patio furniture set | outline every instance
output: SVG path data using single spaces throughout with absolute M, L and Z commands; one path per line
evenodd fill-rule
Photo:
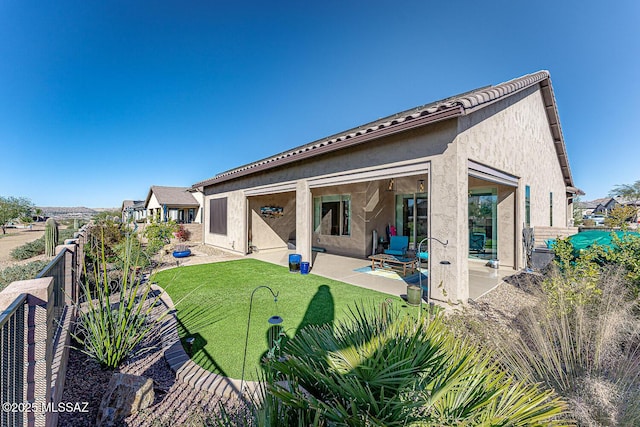
M 428 259 L 428 252 L 415 252 L 408 249 L 409 240 L 408 236 L 390 236 L 389 248 L 384 250 L 382 254 L 374 254 L 368 257 L 372 262 L 371 269 L 385 269 L 394 271 L 405 276 L 414 273 L 420 262 L 426 262 Z

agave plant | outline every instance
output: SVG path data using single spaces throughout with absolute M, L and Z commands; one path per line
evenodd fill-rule
M 310 326 L 302 330 L 285 345 L 283 358 L 267 361 L 264 390 L 255 409 L 253 423 L 266 426 L 293 425 L 403 426 L 410 425 L 462 425 L 485 426 L 566 425 L 561 419 L 566 407 L 551 391 L 541 390 L 538 386 L 517 381 L 492 362 L 489 355 L 454 337 L 444 325 L 441 314 L 433 314 L 419 320 L 402 314 L 392 307 L 371 307 L 360 304 L 352 309 L 348 318 L 331 325 Z

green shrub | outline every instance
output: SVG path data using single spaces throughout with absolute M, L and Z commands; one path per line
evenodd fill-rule
M 633 234 L 624 234 L 622 238 L 614 233 L 612 237 L 612 247 L 606 247 L 595 245 L 576 253 L 568 239 L 558 239 L 554 247 L 557 256 L 556 263 L 566 278 L 564 288 L 570 288 L 570 283 L 585 280 L 586 287 L 582 287 L 581 291 L 588 293 L 582 297 L 588 297 L 592 292 L 601 270 L 605 267 L 619 266 L 623 268 L 626 273 L 627 285 L 630 286 L 636 296 L 640 293 L 640 236 Z
M 147 248 L 144 247 L 136 236 L 132 235 L 129 239 L 126 239 L 114 246 L 114 250 L 117 256 L 116 264 L 120 269 L 124 268 L 124 260 L 131 259 L 134 267 L 148 268 L 151 264 L 151 257 L 147 252 Z
M 624 268 L 628 282 L 636 296 L 640 293 L 640 236 L 628 234 L 621 239 L 615 234 L 612 241 L 615 247 L 611 250 L 599 250 L 598 254 L 603 262 L 607 264 L 618 265 Z
M 19 260 L 23 260 L 31 258 L 45 253 L 45 241 L 44 236 L 13 249 L 10 254 L 13 259 Z M 62 243 L 65 240 L 73 237 L 73 230 L 65 229 L 59 231 L 59 238 Z
M 33 241 L 20 246 L 13 249 L 10 254 L 13 259 L 19 260 L 23 260 L 31 258 L 40 255 L 44 254 L 45 250 L 44 236 Z
M 121 223 L 112 220 L 107 218 L 100 221 L 90 226 L 87 232 L 87 245 L 85 245 L 85 252 L 91 263 L 99 261 L 103 251 L 106 258 L 106 260 L 110 262 L 114 260 L 116 255 L 115 246 L 125 239 L 126 234 Z
M 81 300 L 86 301 L 86 307 L 78 304 L 79 314 L 75 330 L 72 335 L 79 345 L 79 350 L 98 361 L 105 368 L 115 369 L 128 357 L 133 354 L 138 344 L 142 342 L 154 327 L 156 321 L 151 318 L 151 312 L 159 297 L 152 295 L 150 282 L 142 283 L 134 268 L 138 260 L 132 257 L 131 247 L 135 242 L 130 236 L 125 241 L 129 247 L 124 250 L 125 257 L 122 261 L 118 282 L 113 280 L 114 276 L 109 274 L 104 245 L 102 245 L 99 261 L 94 266 L 92 280 L 85 280 L 82 286 Z
M 37 275 L 47 265 L 49 261 L 43 260 L 38 261 L 34 261 L 27 264 L 8 267 L 0 271 L 0 290 L 4 289 L 7 286 L 13 281 L 34 279 Z
M 147 239 L 147 252 L 151 255 L 158 253 L 162 247 L 169 243 L 174 232 L 177 232 L 179 228 L 175 222 L 171 221 L 166 223 L 158 223 L 158 222 L 150 224 L 144 229 L 144 235 Z
M 601 268 L 599 263 L 600 253 L 597 248 L 581 252 L 577 257 L 569 239 L 557 239 L 553 247 L 556 257 L 554 263 L 560 274 L 552 273 L 545 277 L 542 283 L 542 287 L 545 292 L 550 304 L 555 304 L 556 308 L 562 305 L 563 309 L 571 311 L 576 307 L 595 301 L 600 292 L 597 284 L 600 276 Z

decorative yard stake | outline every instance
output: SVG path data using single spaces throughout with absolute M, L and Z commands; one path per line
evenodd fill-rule
M 55 249 L 58 243 L 58 228 L 57 224 L 53 218 L 48 218 L 45 224 L 45 255 L 51 257 L 55 255 Z

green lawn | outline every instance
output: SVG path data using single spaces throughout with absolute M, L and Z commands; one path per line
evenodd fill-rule
M 279 315 L 285 320 L 281 325 L 289 338 L 305 325 L 331 322 L 344 316 L 345 310 L 356 302 L 363 301 L 381 302 L 388 298 L 401 303 L 400 298 L 310 274 L 306 275 L 289 273 L 288 268 L 250 259 L 182 267 L 158 272 L 153 279 L 169 293 L 177 308 L 181 339 L 191 335 L 196 338 L 193 359 L 201 366 L 213 372 L 237 379 L 241 379 L 244 345 L 251 292 L 258 286 L 265 285 L 279 293 L 277 305 L 268 289 L 259 289 L 254 293 L 245 379 L 257 379 L 260 358 L 268 349 L 269 317 Z M 412 311 L 417 309 L 405 308 Z

